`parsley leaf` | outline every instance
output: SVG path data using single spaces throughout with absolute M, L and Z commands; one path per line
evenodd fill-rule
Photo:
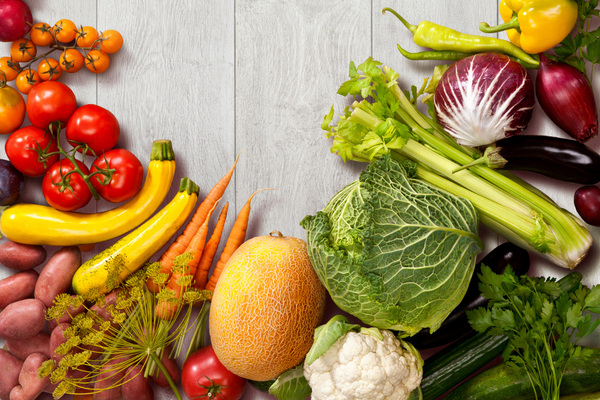
M 507 364 L 528 376 L 537 393 L 545 400 L 558 398 L 562 377 L 569 359 L 576 357 L 586 357 L 586 352 L 576 345 L 578 340 L 592 333 L 600 324 L 600 319 L 592 317 L 591 313 L 600 311 L 600 285 L 590 289 L 580 284 L 574 288 L 570 282 L 580 282 L 581 274 L 564 277 L 561 281 L 551 278 L 516 276 L 512 269 L 507 268 L 503 275 L 495 274 L 488 266 L 482 266 L 479 287 L 482 295 L 489 299 L 487 308 L 480 308 L 466 312 L 469 322 L 476 331 L 496 335 L 506 334 L 509 338 L 509 343 L 503 354 Z M 569 290 L 565 290 L 565 285 L 570 286 Z

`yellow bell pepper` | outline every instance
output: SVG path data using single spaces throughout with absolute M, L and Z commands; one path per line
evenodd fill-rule
M 502 0 L 499 7 L 500 15 L 505 23 L 492 28 L 483 22 L 480 26 L 480 30 L 487 33 L 491 33 L 506 30 L 510 41 L 528 53 L 535 54 L 549 50 L 561 42 L 572 30 L 576 23 L 578 15 L 577 3 L 573 0 Z

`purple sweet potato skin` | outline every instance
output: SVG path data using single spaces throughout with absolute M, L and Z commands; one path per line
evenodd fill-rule
M 0 348 L 0 400 L 10 400 L 10 393 L 13 388 L 19 384 L 18 377 L 23 365 L 23 361 L 6 350 Z
M 23 360 L 25 360 L 31 353 L 41 353 L 49 358 L 51 357 L 50 346 L 50 334 L 43 331 L 26 340 L 6 340 L 5 345 L 6 349 L 10 351 L 14 355 Z
M 35 298 L 39 300 L 49 308 L 52 307 L 54 298 L 59 294 L 67 292 L 71 284 L 73 276 L 81 264 L 81 250 L 76 246 L 61 247 L 48 261 L 41 272 L 35 287 Z
M 122 386 L 122 392 L 123 400 L 154 400 L 154 394 L 148 378 L 145 378 L 142 369 L 144 368 L 140 365 L 129 367 L 125 379 L 126 383 Z
M 19 272 L 1 280 L 0 281 L 0 309 L 6 308 L 9 304 L 32 297 L 39 274 L 34 270 L 28 270 L 26 271 Z
M 0 245 L 0 264 L 8 268 L 19 270 L 30 270 L 43 263 L 47 257 L 47 253 L 43 246 L 22 244 L 10 241 L 8 241 Z
M 8 305 L 0 314 L 0 338 L 6 340 L 23 340 L 31 338 L 40 332 L 43 328 L 45 324 L 45 315 L 46 307 L 43 303 L 36 299 L 25 299 Z

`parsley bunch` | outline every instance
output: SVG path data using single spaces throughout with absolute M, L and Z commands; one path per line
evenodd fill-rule
M 595 24 L 594 18 L 600 18 L 600 10 L 596 8 L 600 0 L 576 0 L 578 7 L 578 21 L 576 25 L 576 33 L 572 36 L 568 36 L 561 42 L 559 46 L 553 47 L 557 57 L 552 57 L 553 59 L 564 62 L 571 65 L 579 70 L 586 75 L 586 60 L 591 63 L 590 75 L 588 78 L 592 83 L 594 64 L 600 64 L 600 27 L 590 31 L 590 27 Z
M 563 374 L 571 357 L 587 357 L 587 351 L 576 345 L 578 340 L 592 333 L 600 324 L 600 319 L 592 320 L 591 313 L 600 313 L 600 286 L 589 288 L 580 284 L 573 291 L 565 290 L 565 286 L 553 278 L 543 278 L 523 276 L 517 277 L 509 266 L 503 275 L 494 274 L 488 266 L 482 266 L 479 288 L 485 298 L 489 299 L 488 307 L 467 311 L 468 318 L 473 328 L 479 332 L 486 332 L 491 335 L 507 335 L 510 341 L 502 356 L 507 364 L 527 374 L 532 384 L 537 400 L 539 392 L 543 400 L 558 400 Z M 577 276 L 580 280 L 580 273 L 574 272 Z

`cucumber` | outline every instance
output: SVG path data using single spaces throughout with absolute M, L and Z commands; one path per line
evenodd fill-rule
M 523 400 L 531 400 L 535 399 L 533 388 L 527 375 L 503 363 L 483 372 L 459 386 L 447 396 L 445 400 L 496 400 L 500 399 Z M 600 391 L 600 349 L 591 348 L 592 354 L 589 358 L 583 359 L 579 358 L 571 359 L 564 373 L 561 388 L 561 395 L 579 395 L 575 397 L 581 399 L 584 393 Z
M 432 400 L 437 398 L 490 362 L 501 355 L 509 340 L 507 336 L 493 336 L 483 333 L 477 333 L 473 331 L 426 360 L 423 369 L 423 378 L 421 384 L 423 395 L 423 400 Z
M 501 355 L 508 342 L 508 336 L 493 336 L 482 333 L 471 332 L 425 361 L 421 386 L 424 400 L 433 400 L 457 385 L 497 357 Z M 580 272 L 572 272 L 557 282 L 562 291 L 572 291 L 579 287 L 582 277 Z M 506 398 L 497 396 L 496 400 Z

